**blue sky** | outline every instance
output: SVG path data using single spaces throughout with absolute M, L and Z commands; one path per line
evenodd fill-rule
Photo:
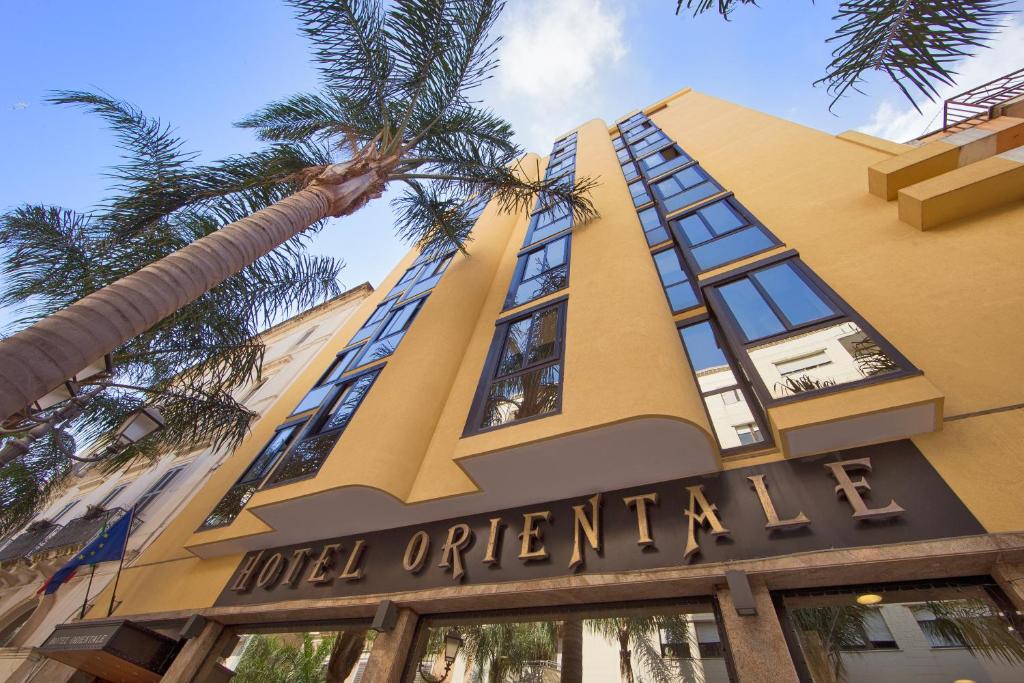
M 259 148 L 251 134 L 231 124 L 270 100 L 317 87 L 316 75 L 288 7 L 280 0 L 179 0 L 172 2 L 50 0 L 44 3 L 19 3 L 0 26 L 0 151 L 0 211 L 22 203 L 44 202 L 85 211 L 104 197 L 104 169 L 118 159 L 111 137 L 96 119 L 74 109 L 49 106 L 41 101 L 50 89 L 102 89 L 170 122 L 204 161 Z M 899 140 L 924 132 L 935 117 L 936 105 L 919 117 L 883 79 L 868 84 L 869 97 L 848 97 L 830 114 L 828 93 L 811 85 L 824 71 L 831 50 L 823 41 L 832 32 L 835 1 L 786 0 L 738 10 L 729 24 L 714 15 L 675 17 L 673 0 L 511 0 L 501 24 L 503 67 L 480 93 L 487 103 L 514 123 L 521 145 L 543 154 L 557 135 L 593 117 L 611 120 L 687 86 L 832 133 L 855 128 Z M 344 285 L 377 284 L 407 249 L 395 237 L 386 196 L 345 220 L 333 221 L 314 241 L 314 250 L 345 259 Z M 1020 67 L 1024 59 L 1024 25 L 1011 23 L 992 50 L 964 65 L 960 86 L 968 87 Z

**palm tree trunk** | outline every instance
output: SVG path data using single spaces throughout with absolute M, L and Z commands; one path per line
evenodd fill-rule
M 631 661 L 631 653 L 629 649 L 629 631 L 625 628 L 620 628 L 619 632 L 620 658 L 620 675 L 621 683 L 634 683 L 634 679 Z
M 7 419 L 115 349 L 172 314 L 321 219 L 352 214 L 368 200 L 380 194 L 391 162 L 361 161 L 331 166 L 310 186 L 265 209 L 229 225 L 89 295 L 79 301 L 0 342 L 0 421 Z
M 328 663 L 326 674 L 325 683 L 343 683 L 353 670 L 358 662 L 365 646 L 366 631 L 353 632 L 339 632 L 336 637 Z
M 578 618 L 564 620 L 561 627 L 561 660 L 560 683 L 582 683 L 583 665 L 583 620 Z

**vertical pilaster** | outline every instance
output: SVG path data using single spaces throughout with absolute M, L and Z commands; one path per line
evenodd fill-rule
M 233 632 L 222 624 L 211 620 L 206 623 L 199 635 L 187 641 L 162 679 L 162 683 L 192 683 L 206 680 L 206 677 L 216 664 L 217 658 L 222 654 L 223 650 L 237 638 Z
M 401 608 L 393 630 L 379 633 L 375 639 L 362 679 L 362 683 L 400 683 L 405 664 L 411 653 L 419 615 L 409 608 Z
M 758 614 L 751 616 L 741 616 L 737 613 L 728 588 L 724 586 L 716 589 L 729 648 L 739 683 L 800 683 L 780 624 L 769 591 L 762 581 L 752 577 L 750 582 Z

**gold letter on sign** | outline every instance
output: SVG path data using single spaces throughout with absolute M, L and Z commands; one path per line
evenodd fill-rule
M 756 492 L 767 520 L 765 528 L 770 529 L 795 528 L 810 524 L 810 520 L 801 511 L 794 517 L 784 520 L 780 520 L 773 502 L 767 490 L 764 473 L 746 477 L 751 481 Z
M 326 571 L 332 567 L 334 558 L 334 552 L 340 548 L 340 544 L 328 544 L 324 546 L 321 553 L 318 558 L 314 563 L 306 582 L 316 584 L 325 583 L 331 580 Z
M 365 548 L 365 541 L 362 539 L 358 539 L 350 552 L 348 559 L 342 573 L 337 577 L 349 581 L 359 580 L 363 575 L 363 569 L 359 566 L 361 561 L 363 549 Z
M 430 541 L 427 533 L 421 530 L 414 534 L 407 545 L 403 559 L 403 568 L 412 573 L 418 573 L 423 567 L 426 561 Z
M 709 502 L 703 492 L 703 485 L 687 486 L 690 495 L 689 508 L 685 512 L 689 519 L 687 543 L 684 552 L 684 559 L 688 559 L 699 550 L 699 545 L 696 539 L 696 532 L 698 527 L 702 527 L 706 524 L 710 527 L 712 535 L 717 536 L 730 534 L 728 530 L 723 527 L 716 514 L 717 506 Z M 699 506 L 700 512 L 696 511 Z
M 499 560 L 497 553 L 499 546 L 499 538 L 501 534 L 501 528 L 503 525 L 501 518 L 492 518 L 490 521 L 490 527 L 486 552 L 483 563 L 488 564 L 497 564 Z
M 462 552 L 472 539 L 473 534 L 468 524 L 461 523 L 449 527 L 447 538 L 442 548 L 441 561 L 438 566 L 445 569 L 452 568 L 452 579 L 459 580 L 465 573 L 462 558 Z
M 853 519 L 880 519 L 895 516 L 905 511 L 892 499 L 887 506 L 880 508 L 868 508 L 861 495 L 861 491 L 870 491 L 871 487 L 863 476 L 856 482 L 850 479 L 848 471 L 867 470 L 869 473 L 872 469 L 870 458 L 863 458 L 824 464 L 838 483 L 835 489 L 836 494 L 845 498 L 854 510 Z
M 601 548 L 601 494 L 596 494 L 589 499 L 592 515 L 588 518 L 583 505 L 573 505 L 574 517 L 573 550 L 569 566 L 573 570 L 584 563 L 582 546 L 581 529 L 588 542 L 595 551 L 600 552 Z
M 305 565 L 306 562 L 311 554 L 311 547 L 294 550 L 288 571 L 282 583 L 290 586 L 294 586 Z
M 548 557 L 548 553 L 543 543 L 540 531 L 536 526 L 537 520 L 549 521 L 551 515 L 550 511 L 541 511 L 543 512 L 523 513 L 524 520 L 523 531 L 519 535 L 521 542 L 521 550 L 518 558 L 524 560 L 545 559 Z M 534 539 L 540 540 L 540 546 L 535 549 L 531 546 Z
M 654 545 L 654 540 L 651 535 L 647 508 L 648 504 L 657 505 L 659 500 L 658 494 L 655 492 L 635 496 L 625 497 L 623 500 L 627 507 L 634 507 L 637 515 L 638 531 L 638 545 L 643 546 Z
M 250 557 L 239 574 L 230 590 L 241 592 L 247 590 L 249 581 L 253 577 L 256 568 L 263 556 L 264 550 Z

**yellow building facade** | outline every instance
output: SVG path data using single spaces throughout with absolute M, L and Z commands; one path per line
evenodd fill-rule
M 247 442 L 228 458 L 156 541 L 120 575 L 113 618 L 92 614 L 71 629 L 111 629 L 127 620 L 175 642 L 160 674 L 170 681 L 214 681 L 239 634 L 276 630 L 377 631 L 358 675 L 362 681 L 469 680 L 624 681 L 626 664 L 638 680 L 830 681 L 845 680 L 1021 680 L 1024 654 L 1017 633 L 1024 604 L 1024 388 L 1024 355 L 1017 349 L 1024 301 L 1023 159 L 1005 132 L 1016 118 L 990 127 L 1000 146 L 947 161 L 963 143 L 936 139 L 919 146 L 898 145 L 857 133 L 830 135 L 686 89 L 615 122 L 589 121 L 556 141 L 550 155 L 525 157 L 523 173 L 598 179 L 592 198 L 601 218 L 580 226 L 556 207 L 510 216 L 484 200 L 468 208 L 478 218 L 465 254 L 408 255 L 260 419 Z M 532 624 L 554 624 L 531 660 L 482 653 L 481 634 L 502 623 L 524 639 Z M 98 658 L 57 639 L 43 652 L 95 674 Z M 602 655 L 597 636 L 614 624 L 631 624 L 624 638 Z M 457 635 L 461 652 L 445 662 L 442 635 Z M 570 635 L 585 624 L 582 651 Z

